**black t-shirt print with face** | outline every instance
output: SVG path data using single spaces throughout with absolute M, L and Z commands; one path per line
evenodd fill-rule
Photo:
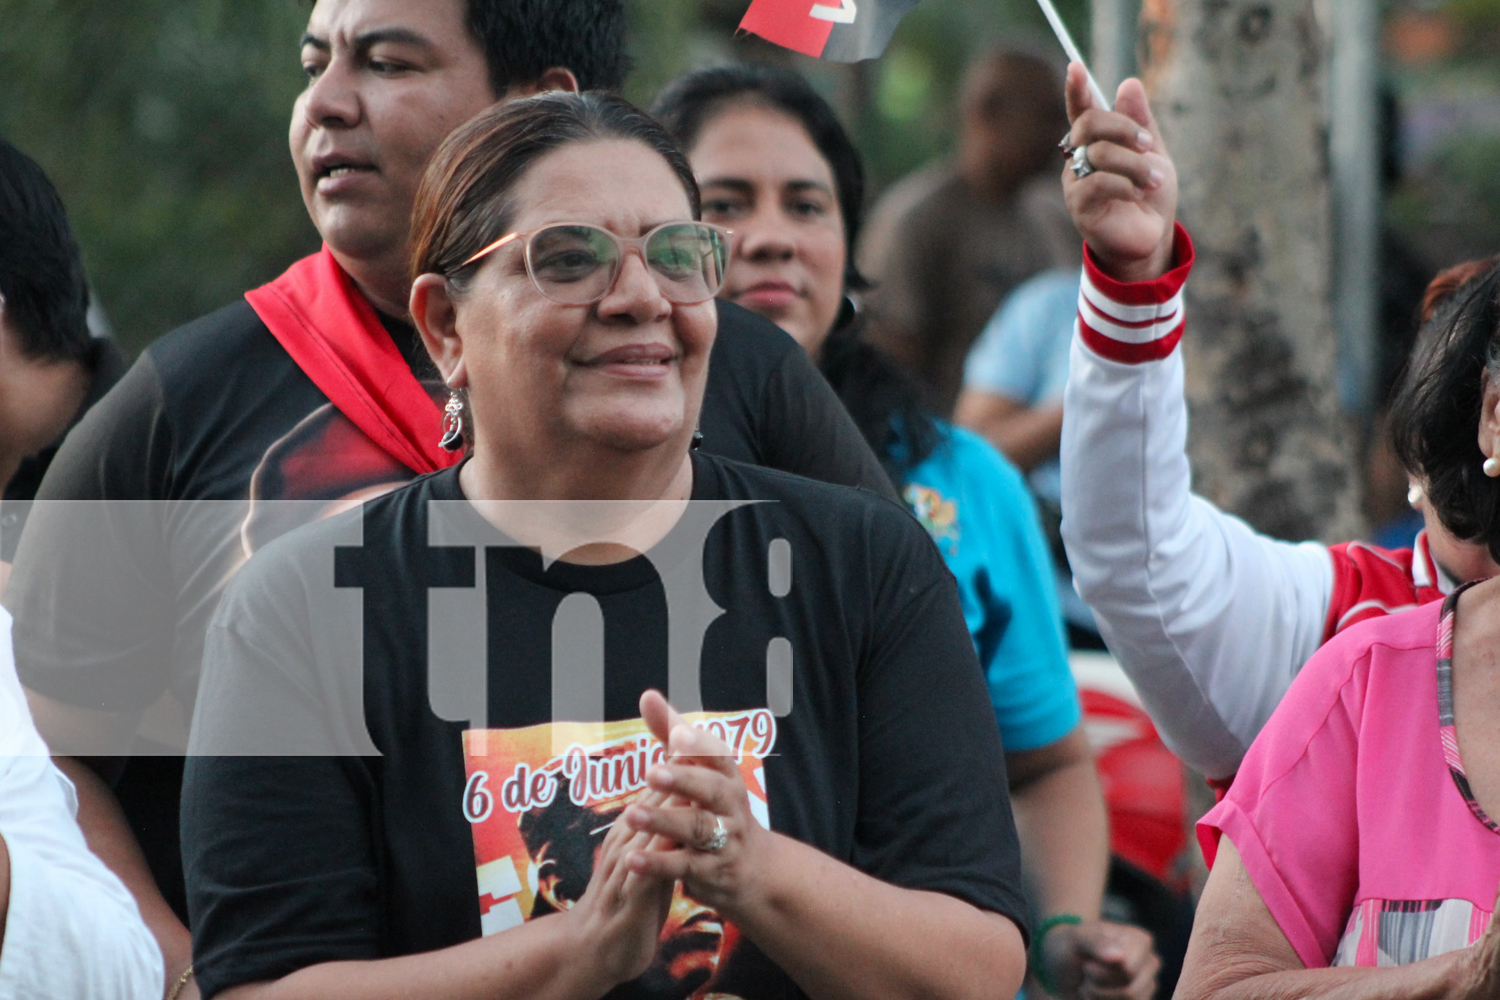
M 576 804 L 570 798 L 568 779 L 563 778 L 551 803 L 523 816 L 518 827 L 528 852 L 536 884 L 532 917 L 569 910 L 581 899 L 588 886 L 605 835 L 625 810 L 623 801 L 600 809 Z M 709 983 L 738 939 L 738 933 L 711 908 L 698 903 L 679 889 L 674 898 L 661 934 L 659 952 L 640 983 L 644 995 L 687 998 Z
M 468 941 L 574 905 L 586 889 L 599 844 L 629 798 L 641 790 L 654 750 L 637 705 L 644 689 L 670 690 L 667 595 L 656 565 L 646 555 L 605 567 L 544 561 L 481 521 L 449 469 L 281 540 L 258 553 L 232 583 L 208 633 L 203 682 L 238 724 L 247 705 L 268 705 L 279 747 L 292 748 L 304 734 L 362 729 L 379 756 L 236 757 L 206 746 L 188 761 L 182 823 L 198 975 L 209 992 L 282 976 L 309 965 L 426 952 Z M 946 893 L 1025 924 L 1018 857 L 997 727 L 951 577 L 925 532 L 901 507 L 880 497 L 701 455 L 694 456 L 694 500 L 726 505 L 698 553 L 705 592 L 723 612 L 703 633 L 698 674 L 702 714 L 689 717 L 731 746 L 756 821 L 891 885 Z M 731 920 L 678 899 L 650 972 L 609 995 L 667 1000 L 688 996 L 778 1000 L 803 993 Z M 470 607 L 483 621 L 483 726 L 472 725 L 473 705 L 436 712 L 429 668 L 434 594 L 474 591 L 482 565 L 485 591 Z M 602 627 L 602 722 L 554 721 L 554 624 L 564 601 L 593 601 Z M 362 649 L 353 689 L 337 678 L 331 629 L 351 627 L 327 612 L 330 590 L 353 611 Z M 474 518 L 493 541 L 429 544 L 434 503 Z M 793 662 L 790 696 L 773 712 L 768 649 L 784 641 Z M 772 542 L 785 542 L 791 553 L 790 585 L 770 586 Z M 201 732 L 215 732 L 211 698 L 198 703 Z M 356 697 L 331 707 L 319 699 L 341 688 Z

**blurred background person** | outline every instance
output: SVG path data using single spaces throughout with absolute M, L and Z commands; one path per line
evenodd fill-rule
M 779 322 L 816 360 L 882 460 L 908 506 L 930 533 L 958 581 L 965 616 L 987 680 L 1004 745 L 1024 864 L 1034 888 L 1043 960 L 1033 968 L 1049 992 L 1069 997 L 1106 989 L 1140 1000 L 1153 996 L 1159 964 L 1145 931 L 1100 920 L 1109 856 L 1105 809 L 1064 648 L 1048 558 L 1031 501 L 1018 472 L 981 439 L 932 416 L 921 401 L 918 385 L 862 338 L 863 321 L 847 296 L 865 285 L 850 253 L 863 217 L 863 162 L 830 107 L 802 78 L 788 71 L 759 64 L 698 70 L 668 85 L 654 109 L 684 145 L 703 192 L 704 218 L 734 231 L 734 262 L 720 296 Z
M 1025 473 L 1051 552 L 1058 596 L 1072 649 L 1104 649 L 1090 611 L 1074 589 L 1061 536 L 1061 469 L 1059 457 L 1063 415 L 1062 398 L 1065 387 L 1080 285 L 1078 269 L 1052 269 L 1028 279 L 1009 294 L 969 352 L 964 369 L 964 385 L 955 410 L 954 422 L 981 435 Z
M 11 642 L 11 616 L 0 607 L 0 996 L 10 1000 L 159 1000 L 165 979 L 162 955 L 125 886 L 89 850 L 75 821 L 78 804 L 73 786 L 49 760 L 46 746 L 34 727 L 16 674 Z
M 1067 126 L 1058 71 L 1048 59 L 1020 48 L 997 48 L 976 59 L 966 71 L 959 97 L 961 123 L 953 161 L 934 164 L 890 188 L 875 207 L 859 250 L 859 267 L 874 285 L 868 296 L 871 340 L 925 386 L 937 415 L 949 416 L 962 386 L 964 362 L 970 347 L 1006 295 L 1018 283 L 1044 268 L 1078 266 L 1079 250 L 1051 169 L 1057 161 L 1057 142 Z
M 4 592 L 21 533 L 38 486 L 67 429 L 118 380 L 125 367 L 123 355 L 110 341 L 92 337 L 87 326 L 89 295 L 82 259 L 60 197 L 40 167 L 12 144 L 0 138 L 0 595 Z

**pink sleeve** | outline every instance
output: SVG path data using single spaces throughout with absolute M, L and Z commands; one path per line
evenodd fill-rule
M 1221 834 L 1228 837 L 1237 849 L 1252 881 L 1279 926 L 1307 968 L 1327 967 L 1333 957 L 1355 899 L 1359 865 L 1355 783 L 1360 719 L 1369 659 L 1369 643 L 1358 629 L 1322 647 L 1308 662 L 1249 751 L 1227 796 L 1198 823 L 1197 832 L 1206 859 L 1212 866 Z

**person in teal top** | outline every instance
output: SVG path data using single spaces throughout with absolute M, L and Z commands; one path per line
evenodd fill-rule
M 867 286 L 852 262 L 863 204 L 863 169 L 858 154 L 828 104 L 796 73 L 748 64 L 693 71 L 668 86 L 652 109 L 686 150 L 702 191 L 702 218 L 733 230 L 733 256 L 720 295 L 775 321 L 808 350 L 843 401 L 914 515 L 926 526 L 956 577 L 968 623 L 985 670 L 1005 749 L 1008 781 L 1037 920 L 1030 970 L 1040 985 L 1059 1000 L 1106 995 L 1117 1000 L 1147 1000 L 1154 995 L 1159 962 L 1147 931 L 1099 919 L 1109 858 L 1105 807 L 1067 661 L 1048 557 L 1035 510 L 1017 470 L 980 439 L 937 420 L 923 404 L 920 389 L 861 338 L 861 320 L 849 294 Z M 932 247 L 931 267 L 953 259 Z
M 964 614 L 986 677 L 1006 748 L 1011 752 L 1037 749 L 1060 741 L 1080 725 L 1081 709 L 1068 663 L 1061 615 L 1051 577 L 1051 562 L 1030 494 L 1019 471 L 983 439 L 966 430 L 935 421 L 939 439 L 927 457 L 906 469 L 901 496 L 933 537 L 957 581 Z
M 1056 591 L 1072 648 L 1104 649 L 1092 613 L 1073 588 L 1072 576 L 1056 530 L 1061 518 L 1061 467 L 1058 457 L 1062 418 L 1062 395 L 1068 379 L 1069 358 L 1080 293 L 1081 271 L 1047 270 L 1025 281 L 1007 297 L 971 349 L 965 363 L 964 387 L 953 417 L 961 425 L 972 429 L 1026 469 L 1026 479 L 1049 531 Z

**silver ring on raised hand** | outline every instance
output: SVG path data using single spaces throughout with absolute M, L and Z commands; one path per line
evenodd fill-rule
M 1070 166 L 1076 178 L 1080 180 L 1096 172 L 1096 168 L 1089 158 L 1087 144 L 1076 148 L 1072 153 Z
M 698 850 L 707 853 L 716 853 L 724 848 L 728 844 L 729 836 L 722 817 L 716 816 L 714 830 L 710 837 L 698 846 Z
M 1072 157 L 1077 147 L 1071 143 L 1071 129 L 1057 145 L 1057 147 L 1065 159 Z

